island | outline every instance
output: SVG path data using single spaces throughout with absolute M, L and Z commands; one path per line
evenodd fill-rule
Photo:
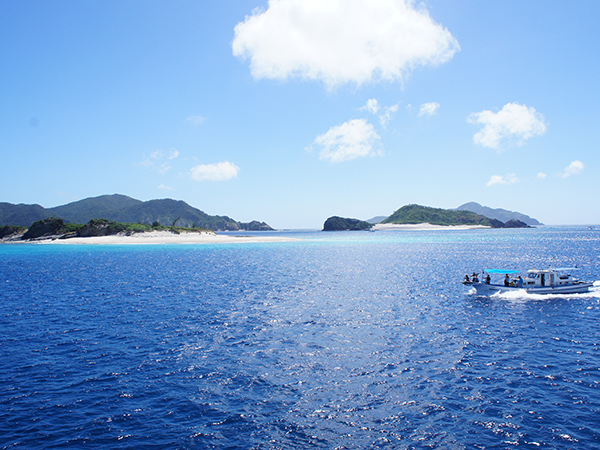
M 443 226 L 452 229 L 479 228 L 530 228 L 529 224 L 517 219 L 511 219 L 505 222 L 466 210 L 453 210 L 423 206 L 414 204 L 409 204 L 400 208 L 377 224 L 359 220 L 333 216 L 327 219 L 322 231 L 365 230 L 416 229 L 438 229 Z
M 413 224 L 428 223 L 432 225 L 449 226 L 469 225 L 482 226 L 493 228 L 500 228 L 505 224 L 495 219 L 490 219 L 484 216 L 468 211 L 458 211 L 439 208 L 428 207 L 414 204 L 410 204 L 402 207 L 397 210 L 391 215 L 381 222 L 383 224 Z

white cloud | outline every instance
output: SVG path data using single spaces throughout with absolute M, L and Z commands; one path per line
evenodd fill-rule
M 448 30 L 433 20 L 424 6 L 414 7 L 414 0 L 270 0 L 267 10 L 257 9 L 235 26 L 232 48 L 234 56 L 250 59 L 251 73 L 256 80 L 264 78 L 282 80 L 294 77 L 306 80 L 321 80 L 330 88 L 340 84 L 349 83 L 361 84 L 365 82 L 382 80 L 389 81 L 402 80 L 416 67 L 429 65 L 436 66 L 449 61 L 460 48 L 457 41 Z
M 188 117 L 184 120 L 188 123 L 189 123 L 194 126 L 197 126 L 204 122 L 206 119 L 207 118 L 197 115 L 193 115 Z
M 363 157 L 375 155 L 379 153 L 373 148 L 375 143 L 379 141 L 380 137 L 374 129 L 373 125 L 369 123 L 364 119 L 355 119 L 346 122 L 339 126 L 332 127 L 328 132 L 318 136 L 313 143 L 323 148 L 320 153 L 320 160 L 327 160 L 333 163 L 337 163 Z
M 191 178 L 197 181 L 225 181 L 237 177 L 240 170 L 236 165 L 228 161 L 212 164 L 202 165 L 198 165 L 192 168 L 190 171 Z
M 421 117 L 425 115 L 431 116 L 437 114 L 437 110 L 439 109 L 440 105 L 439 103 L 435 102 L 428 102 L 430 103 L 425 103 L 420 106 L 419 112 L 416 116 Z
M 519 182 L 519 179 L 515 176 L 517 175 L 513 173 L 511 174 L 507 174 L 506 176 L 494 175 L 491 177 L 487 184 L 488 187 L 495 185 L 502 184 L 513 184 Z
M 578 160 L 577 160 L 570 162 L 570 165 L 565 168 L 563 174 L 563 178 L 566 178 L 572 175 L 576 175 L 581 173 L 584 169 L 585 166 L 584 163 Z
M 546 179 L 547 175 L 546 173 L 540 172 L 537 174 L 537 178 L 540 179 Z
M 532 107 L 528 107 L 517 103 L 508 103 L 497 113 L 487 110 L 476 113 L 472 113 L 468 118 L 468 122 L 475 124 L 483 125 L 482 129 L 473 136 L 474 143 L 487 147 L 496 149 L 500 147 L 501 143 L 505 141 L 514 142 L 519 146 L 523 144 L 526 140 L 534 136 L 544 134 L 546 130 L 544 122 L 544 117 Z
M 158 189 L 168 190 L 172 191 L 175 189 L 171 186 L 169 186 L 162 184 L 161 183 L 158 187 Z

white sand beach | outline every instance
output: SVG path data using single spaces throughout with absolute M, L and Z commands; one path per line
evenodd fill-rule
M 296 241 L 297 239 L 288 238 L 273 236 L 241 236 L 219 235 L 213 232 L 183 232 L 179 234 L 173 233 L 169 231 L 154 231 L 150 232 L 136 233 L 128 236 L 125 234 L 120 234 L 108 236 L 88 237 L 81 237 L 65 239 L 45 240 L 36 241 L 35 243 L 44 244 L 59 244 L 66 245 L 89 244 L 187 244 L 245 243 L 282 242 Z
M 422 223 L 418 224 L 377 224 L 371 229 L 374 231 L 391 231 L 398 230 L 413 231 L 436 230 L 460 230 L 483 229 L 487 229 L 492 227 L 487 226 L 477 225 L 468 225 L 448 226 L 434 225 L 427 223 Z

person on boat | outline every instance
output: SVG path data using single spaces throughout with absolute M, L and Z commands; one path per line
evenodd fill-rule
M 488 274 L 486 274 L 485 279 L 485 284 L 488 284 L 489 285 L 491 281 L 490 275 Z
M 505 274 L 504 284 L 507 288 L 510 284 L 510 282 L 508 274 Z
M 519 288 L 523 286 L 523 280 L 521 276 L 519 275 L 517 282 L 517 287 L 519 287 Z
M 472 275 L 472 279 L 474 283 L 478 283 L 479 282 L 477 273 L 473 273 Z
M 465 275 L 465 278 L 464 282 L 469 283 L 471 282 L 469 276 L 467 275 L 469 274 Z

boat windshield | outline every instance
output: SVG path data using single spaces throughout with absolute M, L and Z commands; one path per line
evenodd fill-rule
M 517 270 L 512 270 L 492 269 L 488 269 L 484 271 L 492 274 L 517 274 L 520 272 Z

